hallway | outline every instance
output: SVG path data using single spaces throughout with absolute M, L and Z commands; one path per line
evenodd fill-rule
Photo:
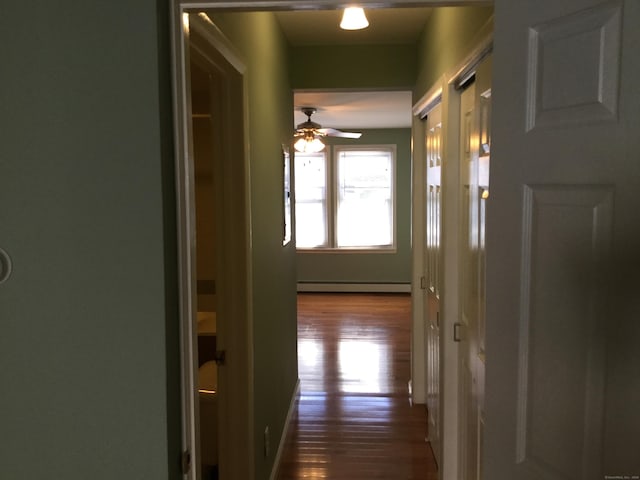
M 436 480 L 436 468 L 431 450 L 426 442 L 426 413 L 423 405 L 412 406 L 409 400 L 407 386 L 410 376 L 410 296 L 405 294 L 313 294 L 298 294 L 298 347 L 300 392 L 282 456 L 278 480 L 324 479 L 341 480 L 377 479 L 392 480 Z

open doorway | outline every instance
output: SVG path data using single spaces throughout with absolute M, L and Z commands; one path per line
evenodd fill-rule
M 198 417 L 201 479 L 206 480 L 218 479 L 218 362 L 222 363 L 221 351 L 217 347 L 216 277 L 216 230 L 220 223 L 216 216 L 216 187 L 216 178 L 220 173 L 216 166 L 215 158 L 219 158 L 221 153 L 219 136 L 220 128 L 218 117 L 219 106 L 212 102 L 219 102 L 216 85 L 219 81 L 205 58 L 192 43 L 190 52 L 191 104 L 191 125 L 193 148 L 193 172 L 195 196 L 196 292 L 197 349 Z
M 220 478 L 250 478 L 245 462 L 233 459 L 244 455 L 250 443 L 250 389 L 252 374 L 250 366 L 250 276 L 248 259 L 250 255 L 247 191 L 248 174 L 246 170 L 243 66 L 204 18 L 185 12 L 183 19 L 182 54 L 183 66 L 182 101 L 178 110 L 182 115 L 181 147 L 183 152 L 182 161 L 178 164 L 182 287 L 181 291 L 183 367 L 183 404 L 184 414 L 182 471 L 187 477 L 208 480 Z
M 603 319 L 604 306 L 610 294 L 600 288 L 610 259 L 608 246 L 629 243 L 637 233 L 633 207 L 634 177 L 630 143 L 636 132 L 626 127 L 637 124 L 637 100 L 631 79 L 640 69 L 631 49 L 621 47 L 637 44 L 637 5 L 632 1 L 598 2 L 591 0 L 554 1 L 542 0 L 534 5 L 498 2 L 499 18 L 510 19 L 496 27 L 496 56 L 493 69 L 496 93 L 493 138 L 495 143 L 492 177 L 491 207 L 488 211 L 487 245 L 499 253 L 487 259 L 487 365 L 487 390 L 492 392 L 487 403 L 486 458 L 492 460 L 485 473 L 499 479 L 526 475 L 524 470 L 573 472 L 610 473 L 623 464 L 631 473 L 638 461 L 625 435 L 605 436 L 603 432 L 620 432 L 632 414 L 634 394 L 616 366 L 635 351 Z M 578 251 L 583 257 L 581 279 L 593 279 L 587 288 L 574 288 L 580 284 L 564 260 Z M 243 8 L 308 7 L 309 2 L 283 1 L 242 2 Z M 261 429 L 267 416 L 281 425 L 284 408 L 281 401 L 275 408 L 266 408 L 257 415 L 253 425 Z M 620 307 L 614 306 L 620 332 L 632 333 L 631 324 L 620 317 Z M 269 384 L 256 382 L 258 401 L 268 400 Z M 259 357 L 255 367 L 271 353 L 258 341 L 255 350 Z M 563 380 L 566 369 L 552 368 L 564 362 L 572 366 L 571 382 Z M 210 2 L 211 7 L 229 8 L 238 2 Z M 260 459 L 262 471 L 273 464 L 273 459 Z M 566 290 L 576 294 L 559 298 L 553 293 Z M 320 7 L 335 6 L 330 1 L 313 2 Z M 547 371 L 545 376 L 535 376 L 534 367 Z M 242 37 L 263 33 L 244 29 Z M 568 327 L 559 334 L 554 327 L 559 323 Z M 558 238 L 543 246 L 536 240 Z M 249 448 L 253 448 L 261 435 L 254 435 Z M 549 391 L 560 401 L 547 402 Z M 255 378 L 264 379 L 269 373 L 262 370 Z M 477 5 L 484 2 L 460 2 L 456 5 Z M 554 424 L 569 422 L 560 432 Z M 536 350 L 553 354 L 534 357 Z M 532 331 L 538 321 L 546 327 Z M 610 350 L 608 340 L 619 339 Z M 433 42 L 439 50 L 448 44 Z M 574 455 L 556 455 L 568 449 Z M 579 215 L 588 210 L 598 215 Z M 547 222 L 536 222 L 544 214 Z M 261 320 L 252 324 L 262 329 Z M 501 421 L 506 428 L 494 428 Z M 567 417 L 566 411 L 579 412 Z M 549 425 L 548 418 L 559 420 Z M 281 247 L 281 230 L 277 242 Z
M 256 450 L 254 456 L 250 451 L 248 456 L 256 459 L 256 463 L 259 464 L 264 463 L 268 468 L 272 466 L 276 463 L 273 457 L 275 443 L 277 442 L 278 437 L 282 438 L 285 430 L 284 425 L 275 428 L 267 422 L 271 420 L 264 421 L 259 418 L 250 426 L 253 428 L 253 432 L 250 436 L 254 440 L 249 442 Z M 403 89 L 407 89 L 407 85 L 412 85 L 416 82 L 415 75 L 415 51 L 410 47 L 403 50 L 396 45 L 386 49 L 382 48 L 386 53 L 387 61 L 392 58 L 396 61 L 395 65 L 395 69 L 390 67 L 385 70 L 394 72 L 394 74 L 388 82 L 383 85 L 378 85 L 378 88 L 400 89 L 401 85 Z M 411 175 L 410 162 L 411 154 L 410 150 L 411 142 L 411 132 L 409 128 L 405 128 L 406 139 L 402 142 L 407 151 L 406 156 L 408 160 L 404 172 L 407 182 L 402 188 L 402 193 L 409 195 L 412 190 L 410 182 Z M 241 22 L 230 18 L 237 13 L 226 12 L 220 16 L 221 18 L 220 26 L 230 28 L 230 32 L 238 36 L 238 32 L 234 30 Z M 410 224 L 411 222 L 409 214 L 411 210 L 410 204 L 411 202 L 408 195 L 404 205 L 396 210 L 403 213 L 404 217 L 404 228 L 406 228 L 407 232 L 410 231 Z M 254 102 L 264 101 L 266 103 L 270 103 L 271 108 L 275 105 L 275 101 L 279 98 L 273 95 L 264 95 L 255 97 L 251 97 Z M 350 252 L 349 257 L 346 254 L 342 255 L 341 259 L 344 263 L 348 263 L 348 258 L 357 258 L 359 255 L 362 260 L 363 256 L 363 252 Z M 261 128 L 258 129 L 259 133 L 265 130 L 267 126 L 265 120 L 272 122 L 273 118 L 266 116 L 261 121 L 256 124 Z M 262 335 L 260 335 L 260 342 L 254 343 L 254 349 L 260 349 L 267 350 L 264 346 L 264 341 L 269 339 Z M 257 407 L 261 410 L 257 413 L 263 418 L 267 418 L 264 412 L 267 407 L 264 403 Z M 291 121 L 288 126 L 286 135 L 289 141 L 290 141 L 293 128 L 293 122 Z M 332 72 L 334 77 L 339 77 L 339 75 L 345 75 L 344 70 L 338 69 Z M 256 318 L 249 320 L 254 323 L 252 324 L 261 328 L 263 321 L 260 321 Z M 415 281 L 410 272 L 407 276 L 406 283 L 407 286 Z M 220 319 L 221 315 L 217 304 L 218 329 L 222 328 L 222 323 Z M 352 54 L 343 58 L 347 64 L 355 58 Z M 306 59 L 317 58 L 317 55 L 300 55 L 300 58 Z M 281 402 L 278 407 L 280 410 L 278 422 L 282 422 L 282 412 L 283 408 Z M 254 404 L 249 406 L 248 410 L 249 414 L 247 418 L 251 416 L 251 412 L 258 406 Z M 387 252 L 380 254 L 380 258 L 391 258 L 389 254 Z M 260 16 L 255 14 L 250 17 L 247 17 L 247 21 L 251 21 Z M 376 62 L 369 61 L 365 64 L 379 66 L 380 61 Z M 247 466 L 251 463 L 246 461 L 246 455 L 245 455 L 243 467 L 252 468 Z M 416 368 L 420 368 L 420 360 L 412 363 Z M 246 42 L 250 44 L 251 42 L 247 40 L 240 39 L 238 43 L 242 44 Z M 337 57 L 333 53 L 330 57 L 332 61 L 336 61 Z M 390 143 L 386 141 L 376 140 L 375 144 L 386 143 Z M 398 58 L 402 58 L 400 63 L 402 67 L 401 69 L 397 63 Z M 217 294 L 219 295 L 218 289 L 223 287 L 222 283 L 220 286 L 216 285 Z M 400 55 L 389 54 L 389 52 L 400 52 Z M 262 185 L 262 182 L 256 181 L 254 185 Z M 269 435 L 273 435 L 275 432 L 276 438 L 269 438 Z M 260 193 L 264 193 L 264 188 L 259 188 Z M 363 277 L 360 281 L 367 283 L 366 279 Z M 317 50 L 312 48 L 316 54 L 321 54 Z M 263 356 L 260 364 L 266 360 Z M 254 103 L 249 110 L 254 110 Z M 257 200 L 251 204 L 255 207 Z M 261 365 L 256 365 L 254 362 L 254 367 L 261 367 Z M 363 270 L 366 277 L 367 269 Z M 273 317 L 268 320 L 271 324 Z M 361 50 L 360 46 L 354 50 Z M 283 171 L 280 165 L 279 172 Z M 281 196 L 278 200 L 281 205 Z M 291 109 L 289 115 L 291 115 L 293 109 Z M 275 257 L 270 260 L 274 261 L 276 257 Z M 306 87 L 310 87 L 307 82 Z M 273 355 L 273 351 L 268 352 Z M 265 379 L 262 379 L 262 383 L 264 383 Z M 334 125 L 333 126 L 339 127 L 340 125 Z M 262 238 L 256 241 L 262 241 Z M 262 434 L 264 430 L 264 439 Z M 278 334 L 282 333 L 281 329 Z M 342 46 L 339 50 L 343 50 Z M 257 224 L 260 220 L 256 220 Z M 258 239 L 258 235 L 254 238 Z M 409 251 L 409 247 L 407 247 L 407 251 Z M 272 299 L 270 303 L 274 303 Z M 403 80 L 398 80 L 399 77 Z M 243 15 L 239 13 L 236 15 Z M 353 53 L 354 49 L 350 51 Z M 263 198 L 259 200 L 262 202 Z M 214 22 L 217 20 L 215 17 Z M 314 78 L 309 81 L 315 80 Z M 248 36 L 248 34 L 242 34 Z M 284 100 L 281 97 L 280 100 Z M 255 385 L 261 382 L 257 382 Z M 215 13 L 213 16 L 216 17 Z M 376 59 L 381 60 L 381 58 Z M 272 402 L 272 400 L 267 401 Z M 261 456 L 260 454 L 264 452 Z
M 269 407 L 268 405 L 262 404 L 258 407 L 260 410 L 257 414 L 259 417 L 254 422 L 252 426 L 253 432 L 251 436 L 254 440 L 251 444 L 256 450 L 254 457 L 257 464 L 264 464 L 267 468 L 271 468 L 276 463 L 277 463 L 273 457 L 275 443 L 277 442 L 278 438 L 282 438 L 285 430 L 284 426 L 282 422 L 283 412 L 287 408 L 283 408 L 283 403 L 281 402 L 277 404 L 278 414 L 281 417 L 276 420 L 280 422 L 274 429 L 273 423 L 269 424 L 272 420 L 268 417 L 269 412 L 264 413 Z M 393 88 L 398 89 L 398 75 L 402 76 L 403 80 L 400 84 L 406 88 L 406 85 L 415 83 L 415 65 L 412 64 L 415 62 L 415 51 L 409 47 L 401 56 L 404 60 L 402 62 L 403 68 L 407 66 L 408 70 L 401 74 L 398 72 L 404 69 L 396 68 L 395 75 L 388 83 L 383 86 L 386 88 Z M 242 23 L 242 22 L 231 17 L 237 14 L 226 12 L 220 15 L 221 18 L 219 24 L 228 29 L 231 25 L 230 31 L 237 36 L 238 36 L 238 32 L 233 29 Z M 410 152 L 411 140 L 411 132 L 408 127 L 406 130 L 406 140 L 404 143 L 408 152 L 406 156 L 409 160 L 405 172 L 407 180 L 411 178 L 410 165 L 411 154 Z M 265 103 L 269 103 L 272 110 L 276 104 L 275 100 L 284 100 L 284 99 L 271 94 L 265 95 L 251 97 L 254 102 L 264 101 Z M 411 210 L 410 203 L 410 196 L 403 207 L 398 209 L 405 217 L 405 226 L 408 232 L 410 230 L 410 216 L 409 214 Z M 261 349 L 273 356 L 275 352 L 274 351 L 264 347 L 264 345 L 268 345 L 270 339 L 264 335 L 260 335 L 260 341 L 255 343 L 253 348 L 257 350 Z M 345 265 L 350 261 L 349 258 L 357 258 L 359 255 L 362 260 L 365 252 L 349 252 L 349 255 L 343 253 L 340 258 Z M 264 320 L 267 320 L 268 324 L 272 325 L 275 319 L 273 316 L 263 320 L 255 318 L 250 320 L 253 324 L 253 326 L 257 326 L 262 329 L 264 324 L 266 324 Z M 256 123 L 259 127 L 258 131 L 260 133 L 266 129 L 267 125 L 265 121 L 273 122 L 273 118 L 265 115 L 261 122 Z M 293 122 L 290 122 L 286 130 L 286 138 L 290 141 L 293 128 Z M 403 194 L 410 194 L 412 188 L 410 180 L 402 188 Z M 416 282 L 416 277 L 415 279 L 412 271 L 407 277 L 407 285 Z M 254 363 L 254 367 L 258 368 L 262 368 L 261 364 L 267 360 L 260 351 L 259 355 L 262 360 L 257 364 Z M 387 48 L 387 61 L 392 55 L 389 55 L 389 51 L 396 52 L 403 50 L 397 47 Z M 420 368 L 421 363 L 424 364 L 424 360 L 411 362 L 413 367 Z M 339 71 L 337 70 L 331 73 L 333 77 L 339 77 L 340 75 L 344 75 L 344 71 Z M 300 55 L 300 58 L 308 59 L 311 58 L 317 58 L 319 55 Z M 251 40 L 243 40 L 244 37 L 240 37 L 239 43 L 244 45 L 244 42 L 251 44 Z M 249 21 L 262 16 L 254 14 L 246 19 Z M 261 178 L 260 181 L 255 181 L 253 185 L 265 185 L 261 182 L 266 179 Z M 268 383 L 261 374 L 261 381 L 254 384 L 255 385 L 262 383 Z M 262 194 L 265 193 L 266 188 L 261 187 L 256 189 Z M 390 255 L 386 252 L 379 257 L 389 259 Z M 352 55 L 346 57 L 346 60 L 351 61 L 356 58 Z M 262 217 L 257 219 L 254 225 L 262 223 Z M 281 192 L 280 192 L 278 200 L 280 207 L 282 201 Z M 261 242 L 265 239 L 255 236 L 257 242 Z M 336 57 L 333 53 L 330 57 L 332 61 L 336 61 Z M 367 62 L 372 65 L 379 65 L 380 61 L 376 62 Z M 280 330 L 272 330 L 279 335 L 284 332 Z M 367 283 L 366 278 L 363 277 L 360 282 Z M 393 55 L 393 56 L 394 60 L 398 60 L 399 55 Z M 317 49 L 312 49 L 316 54 L 320 54 Z M 376 144 L 385 143 L 377 139 Z M 281 173 L 283 171 L 280 164 L 278 169 Z M 263 203 L 264 197 L 260 197 L 260 203 Z M 251 205 L 253 206 L 257 205 L 258 199 Z M 277 244 L 271 238 L 270 240 L 264 240 Z M 268 436 L 273 435 L 275 432 L 275 439 Z M 363 271 L 366 277 L 367 272 L 365 268 Z M 272 304 L 275 302 L 272 300 L 267 300 Z M 250 38 L 254 38 L 247 34 L 243 33 L 243 35 L 247 35 Z M 263 300 L 258 297 L 257 301 L 259 302 Z M 294 108 L 292 108 L 289 114 L 290 116 Z M 259 168 L 263 168 L 263 165 L 259 164 Z M 281 239 L 278 239 L 280 246 L 281 244 Z M 276 257 L 270 259 L 274 262 Z M 220 313 L 218 310 L 217 314 L 220 318 Z M 220 321 L 219 322 L 218 328 L 221 328 Z M 251 411 L 252 406 L 249 406 L 249 411 Z M 214 17 L 214 23 L 218 19 Z M 272 402 L 271 398 L 266 401 Z M 251 109 L 252 111 L 254 103 L 252 104 Z M 237 13 L 238 16 L 244 14 Z M 308 88 L 308 83 L 304 85 Z M 379 84 L 377 88 L 382 88 Z M 275 265 L 274 263 L 270 263 L 269 265 Z M 264 113 L 269 114 L 268 110 Z M 256 408 L 255 403 L 252 407 Z M 341 126 L 333 124 L 332 126 Z M 295 292 L 293 289 L 292 291 L 293 295 Z M 264 386 L 260 385 L 258 386 L 261 388 Z M 264 438 L 263 438 L 262 432 L 264 432 Z M 469 34 L 470 38 L 473 34 Z M 342 46 L 339 50 L 343 50 Z M 316 80 L 312 78 L 310 81 Z M 367 254 L 371 254 L 371 252 L 367 252 Z M 255 297 L 252 301 L 256 301 Z M 271 304 L 267 307 L 271 308 Z M 271 387 L 270 391 L 274 391 Z M 428 81 L 423 79 L 423 82 Z M 354 49 L 350 51 L 353 53 Z M 425 342 L 418 342 L 423 344 Z M 376 60 L 382 60 L 380 58 Z M 258 295 L 262 293 L 260 291 Z M 215 13 L 213 16 L 216 17 Z M 398 66 L 396 62 L 396 67 Z

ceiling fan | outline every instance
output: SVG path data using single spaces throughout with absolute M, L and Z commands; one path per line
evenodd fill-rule
M 311 153 L 315 153 L 321 151 L 324 147 L 324 143 L 321 141 L 321 137 L 328 136 L 347 138 L 360 138 L 362 134 L 358 132 L 347 132 L 331 128 L 322 128 L 321 125 L 311 120 L 311 116 L 318 110 L 314 107 L 302 107 L 301 110 L 307 117 L 307 121 L 298 124 L 294 138 L 298 139 L 294 145 L 295 149 L 300 152 Z

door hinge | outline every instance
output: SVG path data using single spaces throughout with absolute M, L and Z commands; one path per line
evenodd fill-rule
M 224 350 L 218 350 L 215 352 L 214 359 L 215 361 L 218 366 L 222 366 L 225 365 L 226 357 L 226 351 Z
M 427 289 L 426 288 L 426 278 L 423 276 L 421 276 L 420 279 L 420 288 L 423 290 Z
M 192 460 L 191 462 L 191 454 L 190 450 L 186 450 L 182 452 L 181 457 L 181 470 L 183 475 L 187 475 L 190 472 Z

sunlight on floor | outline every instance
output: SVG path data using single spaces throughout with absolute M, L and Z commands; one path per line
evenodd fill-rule
M 325 370 L 330 369 L 339 373 L 339 390 L 345 393 L 361 393 L 378 394 L 389 393 L 393 388 L 392 382 L 393 378 L 389 370 L 391 352 L 387 344 L 367 338 L 360 339 L 352 338 L 357 335 L 349 335 L 347 339 L 325 345 L 322 340 L 314 339 L 300 339 L 298 346 L 298 353 L 300 377 L 303 381 L 309 376 L 322 377 Z M 305 391 L 324 391 L 323 385 L 305 384 Z
M 341 340 L 338 345 L 338 354 L 339 370 L 343 385 L 342 391 L 349 393 L 368 393 L 375 394 L 387 391 L 389 386 L 387 381 L 383 388 L 382 384 L 388 376 L 388 346 L 365 340 Z

